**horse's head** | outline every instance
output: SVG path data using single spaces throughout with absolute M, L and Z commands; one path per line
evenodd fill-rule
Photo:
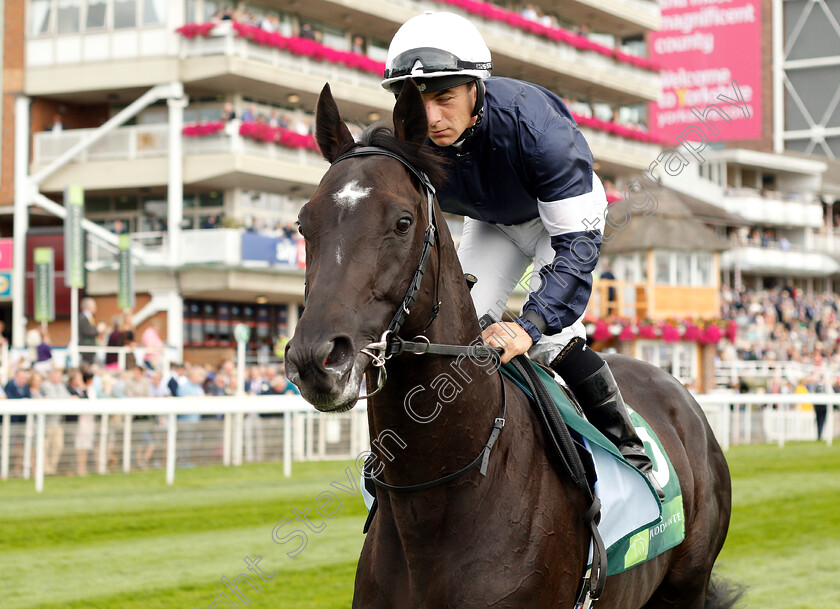
M 323 88 L 317 107 L 317 141 L 323 155 L 331 164 L 310 201 L 302 207 L 299 218 L 301 231 L 307 241 L 306 306 L 286 351 L 286 373 L 308 401 L 321 411 L 343 411 L 352 407 L 358 399 L 363 373 L 373 359 L 360 350 L 379 339 L 402 304 L 423 250 L 424 234 L 429 222 L 425 189 L 399 160 L 380 155 L 353 157 L 334 162 L 345 153 L 361 145 L 387 149 L 428 175 L 438 169 L 436 156 L 423 147 L 426 136 L 426 112 L 420 92 L 413 83 L 405 87 L 394 108 L 394 132 L 382 126 L 370 127 L 357 144 L 341 119 L 328 85 Z M 422 310 L 424 297 L 422 293 L 417 308 Z

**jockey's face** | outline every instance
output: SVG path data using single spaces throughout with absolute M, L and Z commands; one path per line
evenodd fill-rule
M 472 114 L 476 100 L 476 87 L 474 81 L 445 90 L 423 93 L 426 108 L 428 124 L 428 137 L 439 147 L 449 146 L 456 142 L 464 131 L 475 124 L 476 118 Z

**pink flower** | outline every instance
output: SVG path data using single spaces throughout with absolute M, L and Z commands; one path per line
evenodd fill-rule
M 680 340 L 680 332 L 676 327 L 666 323 L 662 329 L 662 339 L 667 342 L 676 342 Z
M 595 325 L 595 329 L 592 335 L 592 339 L 598 341 L 602 341 L 607 340 L 612 337 L 606 322 L 602 320 L 598 320 Z
M 618 337 L 618 341 L 631 341 L 635 340 L 636 336 L 633 331 L 630 325 L 625 325 L 622 330 Z

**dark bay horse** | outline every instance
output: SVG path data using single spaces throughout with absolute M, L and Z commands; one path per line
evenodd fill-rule
M 386 361 L 387 384 L 368 401 L 369 429 L 379 467 L 378 480 L 393 485 L 413 485 L 437 479 L 466 467 L 483 449 L 506 396 L 505 424 L 490 455 L 485 477 L 476 469 L 448 483 L 408 494 L 378 488 L 379 507 L 366 538 L 357 570 L 353 608 L 366 609 L 573 608 L 588 552 L 589 536 L 584 524 L 585 499 L 568 477 L 558 473 L 554 457 L 547 453 L 542 429 L 522 393 L 479 358 L 403 354 Z M 446 223 L 412 167 L 438 181 L 442 172 L 438 160 L 424 145 L 427 126 L 423 98 L 414 84 L 406 85 L 394 108 L 394 131 L 381 126 L 369 128 L 357 144 L 342 121 L 328 85 L 321 93 L 317 111 L 317 140 L 324 157 L 332 163 L 311 200 L 300 211 L 300 226 L 307 243 L 307 303 L 286 352 L 287 375 L 319 411 L 344 412 L 356 404 L 365 372 L 370 392 L 378 385 L 373 364 L 381 363 L 381 352 L 371 351 L 399 310 L 405 309 L 399 335 L 408 340 L 421 334 L 434 344 L 470 345 L 481 331 Z M 676 379 L 654 366 L 626 357 L 607 357 L 626 398 L 655 429 L 679 476 L 684 500 L 686 537 L 684 543 L 627 572 L 609 578 L 599 608 L 725 609 L 735 600 L 727 587 L 710 584 L 711 569 L 723 544 L 730 519 L 730 479 L 725 459 L 699 406 Z M 338 158 L 361 145 L 391 152 L 394 156 L 379 154 Z M 431 208 L 438 216 L 436 245 L 427 247 Z M 417 285 L 416 303 L 405 305 L 413 284 Z M 424 274 L 416 272 L 423 254 L 428 256 Z

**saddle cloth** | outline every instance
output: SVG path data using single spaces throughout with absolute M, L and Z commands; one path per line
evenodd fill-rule
M 535 365 L 537 371 L 566 423 L 572 432 L 572 437 L 592 455 L 597 478 L 594 485 L 594 493 L 601 501 L 601 520 L 598 527 L 607 549 L 608 564 L 607 575 L 614 575 L 652 558 L 681 543 L 684 538 L 684 515 L 681 491 L 676 473 L 661 444 L 653 431 L 640 415 L 628 407 L 632 421 L 653 464 L 657 480 L 665 491 L 665 501 L 661 503 L 646 477 L 622 457 L 615 446 L 585 419 L 581 417 L 567 395 L 548 372 Z M 500 368 L 533 400 L 517 371 L 509 363 Z M 590 547 L 590 564 L 593 557 Z

